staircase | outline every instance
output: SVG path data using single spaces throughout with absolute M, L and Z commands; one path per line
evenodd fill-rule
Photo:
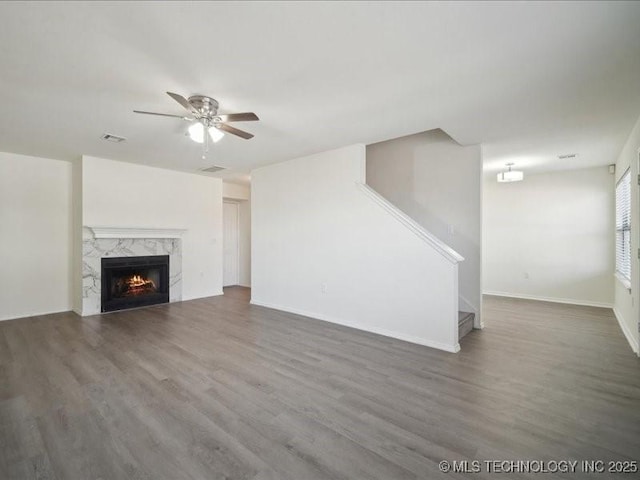
M 472 330 L 473 328 L 475 313 L 459 311 L 458 320 L 458 340 L 460 340 Z

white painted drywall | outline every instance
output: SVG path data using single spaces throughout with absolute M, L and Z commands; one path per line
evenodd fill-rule
M 527 175 L 522 182 L 498 183 L 495 176 L 487 177 L 484 184 L 483 217 L 483 269 L 485 293 L 599 306 L 611 306 L 613 301 L 614 241 L 614 178 L 605 166 L 593 168 Z
M 640 310 L 638 306 L 640 283 L 640 263 L 637 255 L 631 254 L 631 292 L 616 278 L 614 282 L 615 288 L 614 311 L 624 333 L 634 351 L 640 355 Z M 639 174 L 638 167 L 640 160 L 640 117 L 631 132 L 627 141 L 616 162 L 616 181 L 624 174 L 627 169 L 631 167 L 631 252 L 637 252 L 640 247 L 640 221 L 640 200 L 638 184 L 635 180 Z
M 230 182 L 223 181 L 223 197 L 228 199 L 239 200 L 250 200 L 250 185 L 242 185 Z
M 71 253 L 72 269 L 72 294 L 73 298 L 72 305 L 73 311 L 81 316 L 83 312 L 83 227 L 82 194 L 83 190 L 82 185 L 82 168 L 83 164 L 82 157 L 81 157 L 72 162 L 72 208 L 71 212 L 72 226 L 72 249 Z
M 72 303 L 72 278 L 71 269 L 72 247 L 71 215 L 72 201 L 72 166 L 70 162 L 0 152 L 0 251 L 2 255 L 2 267 L 0 271 L 0 320 L 71 310 Z
M 183 300 L 222 294 L 222 181 L 217 178 L 173 171 L 110 160 L 84 156 L 82 168 L 83 186 L 83 225 L 89 226 L 145 227 L 150 228 L 182 228 L 187 230 L 182 237 L 183 281 Z
M 426 229 L 463 256 L 465 260 L 459 264 L 459 289 L 461 310 L 473 311 L 476 315 L 476 326 L 481 325 L 481 206 L 482 160 L 480 145 L 460 146 L 440 129 L 366 146 L 367 158 L 366 178 L 369 185 Z
M 457 351 L 457 264 L 451 262 L 364 193 L 359 185 L 365 182 L 365 147 L 361 144 L 260 168 L 252 172 L 252 303 L 263 305 L 452 351 Z
M 227 200 L 232 200 L 238 202 L 239 208 L 239 285 L 247 287 L 251 287 L 251 189 L 250 185 L 243 185 L 227 182 L 223 182 L 223 197 Z

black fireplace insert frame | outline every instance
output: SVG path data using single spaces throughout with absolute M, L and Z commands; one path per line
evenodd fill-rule
M 169 255 L 155 255 L 153 256 L 119 257 L 103 257 L 101 260 L 101 312 L 108 312 L 165 303 L 169 303 Z M 109 286 L 115 272 L 130 269 L 150 269 L 152 268 L 160 270 L 160 279 L 159 283 L 156 287 L 156 292 L 138 296 L 128 297 L 112 298 L 109 290 Z

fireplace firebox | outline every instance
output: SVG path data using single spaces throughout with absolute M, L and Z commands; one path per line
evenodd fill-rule
M 169 302 L 169 255 L 164 255 L 154 256 L 122 257 L 101 259 L 101 289 L 102 293 L 101 300 L 101 312 L 107 312 L 157 304 Z

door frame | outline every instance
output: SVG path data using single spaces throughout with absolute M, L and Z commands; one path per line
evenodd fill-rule
M 223 199 L 223 229 L 225 228 L 224 215 L 224 204 L 229 204 L 235 206 L 236 214 L 236 226 L 235 224 L 236 234 L 235 250 L 236 254 L 235 256 L 236 262 L 236 283 L 226 285 L 224 279 L 224 269 L 225 255 L 224 251 L 226 248 L 224 230 L 223 234 L 223 287 L 230 286 L 235 286 L 240 285 L 240 215 L 239 202 L 227 199 Z

